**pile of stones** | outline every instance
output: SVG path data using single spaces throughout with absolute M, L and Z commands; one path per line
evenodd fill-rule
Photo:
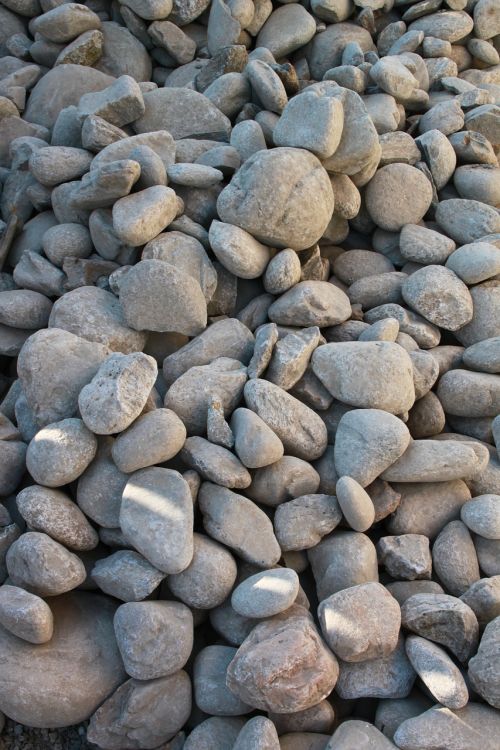
M 498 750 L 500 733 L 500 477 L 500 4 L 495 0 L 90 0 L 0 0 L 0 712 L 28 727 L 55 728 L 88 722 L 88 741 L 105 750 Z

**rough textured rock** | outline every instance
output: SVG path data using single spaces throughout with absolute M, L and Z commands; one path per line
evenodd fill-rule
M 317 703 L 329 694 L 335 685 L 338 675 L 338 665 L 335 658 L 323 643 L 308 613 L 300 607 L 292 614 L 278 615 L 256 626 L 240 648 L 228 668 L 227 683 L 230 689 L 246 702 L 257 708 L 282 713 L 292 710 L 303 710 Z
M 174 674 L 185 665 L 191 652 L 193 644 L 193 624 L 192 615 L 188 607 L 179 602 L 149 601 L 145 602 L 133 602 L 122 604 L 117 610 L 114 617 L 114 626 L 117 642 L 127 673 L 138 680 L 149 680 Z
M 316 157 L 302 149 L 279 148 L 267 151 L 259 151 L 247 160 L 218 198 L 217 207 L 222 221 L 235 224 L 250 233 L 260 241 L 275 247 L 290 247 L 301 250 L 311 246 L 321 237 L 330 219 L 334 204 L 333 192 L 327 174 Z M 262 206 L 259 216 L 255 213 L 257 206 Z M 304 201 L 305 194 L 309 196 L 310 203 Z
M 88 729 L 88 739 L 99 746 L 115 750 L 123 748 L 140 748 L 166 742 L 182 728 L 189 715 L 191 708 L 191 684 L 188 675 L 182 670 L 169 676 L 147 681 L 131 679 L 123 683 L 97 710 L 91 717 Z
M 19 377 L 28 403 L 39 426 L 44 426 L 48 424 L 74 415 L 78 407 L 78 397 L 81 390 L 94 376 L 109 352 L 102 344 L 89 342 L 68 332 L 53 328 L 48 330 L 41 330 L 29 338 L 19 355 L 18 364 Z
M 78 400 L 79 408 L 86 426 L 96 434 L 109 435 L 125 430 L 141 413 L 152 388 L 157 374 L 157 366 L 153 358 L 142 353 L 135 353 L 127 355 L 116 353 L 107 358 L 90 383 L 81 390 Z

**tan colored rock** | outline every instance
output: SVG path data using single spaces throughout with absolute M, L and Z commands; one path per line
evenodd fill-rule
M 227 671 L 227 683 L 230 689 L 247 703 L 262 710 L 280 713 L 303 710 L 321 701 L 333 690 L 338 676 L 338 664 L 332 653 L 326 648 L 317 631 L 309 614 L 301 607 L 294 608 L 258 624 L 239 648 Z

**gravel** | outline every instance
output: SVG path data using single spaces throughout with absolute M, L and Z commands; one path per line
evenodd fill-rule
M 0 0 L 0 736 L 0 750 L 358 750 L 498 750 L 500 727 L 500 10 L 495 0 L 356 1 L 344 0 Z

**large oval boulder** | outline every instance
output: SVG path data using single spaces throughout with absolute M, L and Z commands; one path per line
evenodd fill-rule
M 79 723 L 87 719 L 96 709 L 126 678 L 113 630 L 113 618 L 116 607 L 114 601 L 101 595 L 80 592 L 52 598 L 50 604 L 54 618 L 54 635 L 48 643 L 37 645 L 21 640 L 0 626 L 0 710 L 14 720 L 31 727 L 62 727 Z

